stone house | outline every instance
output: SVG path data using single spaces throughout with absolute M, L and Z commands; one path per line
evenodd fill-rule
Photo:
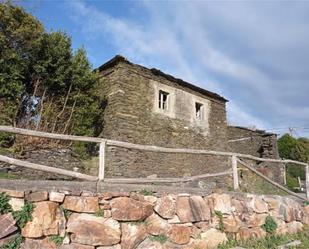
M 228 151 L 227 138 L 226 99 L 213 92 L 208 91 L 155 69 L 150 69 L 130 62 L 121 56 L 117 56 L 98 68 L 101 78 L 101 92 L 106 101 L 106 106 L 104 114 L 104 126 L 101 137 L 139 144 L 154 145 L 163 147 L 184 148 L 205 149 L 223 151 Z M 211 172 L 218 172 L 226 170 L 228 166 L 226 157 L 184 154 L 177 154 L 150 152 L 113 147 L 107 147 L 107 158 L 106 173 L 107 177 L 115 176 L 128 177 L 146 177 L 154 174 L 160 177 L 180 177 L 188 175 L 196 175 Z

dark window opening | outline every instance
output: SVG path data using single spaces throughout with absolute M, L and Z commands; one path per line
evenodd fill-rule
M 196 102 L 195 105 L 195 109 L 196 119 L 199 120 L 203 120 L 203 105 L 199 103 Z
M 159 93 L 159 109 L 166 110 L 168 110 L 168 99 L 169 93 L 165 92 L 160 90 Z

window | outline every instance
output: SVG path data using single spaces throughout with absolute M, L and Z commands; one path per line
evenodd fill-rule
M 159 109 L 164 110 L 168 110 L 168 101 L 169 93 L 165 92 L 161 90 L 159 92 Z
M 203 120 L 203 105 L 199 103 L 196 102 L 195 104 L 195 108 L 196 118 L 198 120 Z

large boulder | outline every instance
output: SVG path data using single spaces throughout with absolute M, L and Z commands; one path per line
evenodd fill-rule
M 150 216 L 153 212 L 153 206 L 147 202 L 138 201 L 131 198 L 125 197 L 118 197 L 120 198 L 116 198 L 111 201 L 111 207 L 112 215 L 113 219 L 121 221 L 140 221 L 145 219 Z
M 98 211 L 99 209 L 99 204 L 98 197 L 90 197 L 72 196 L 66 196 L 64 201 L 63 206 L 64 208 L 72 211 L 84 213 L 94 213 Z
M 231 198 L 230 195 L 226 194 L 221 194 L 215 193 L 211 195 L 211 198 L 213 202 L 213 209 L 222 213 L 223 214 L 231 214 L 232 210 L 231 202 Z
M 16 198 L 12 197 L 13 198 L 10 198 L 9 204 L 10 204 L 13 210 L 14 211 L 18 211 L 22 210 L 23 207 L 25 203 L 24 199 L 20 198 Z
M 212 249 L 217 248 L 219 244 L 223 243 L 228 241 L 228 240 L 225 233 L 219 231 L 219 230 L 212 228 L 207 231 L 203 233 L 201 233 L 201 239 L 197 240 L 193 243 L 192 249 L 195 248 Z
M 58 248 L 61 249 L 95 249 L 95 247 L 93 246 L 79 244 L 73 243 L 66 245 L 62 245 Z
M 5 189 L 0 188 L 0 193 L 2 193 L 2 192 L 7 194 L 7 195 L 11 197 L 22 198 L 25 196 L 24 191 L 13 190 Z
M 162 218 L 168 219 L 173 218 L 176 212 L 176 203 L 174 197 L 170 195 L 166 195 L 157 200 L 157 203 L 154 209 Z
M 266 217 L 269 215 L 264 213 L 257 214 L 259 213 L 253 213 L 253 214 L 248 216 L 248 218 L 247 223 L 246 221 L 248 227 L 260 227 L 264 224 L 265 224 Z
M 121 245 L 119 244 L 115 245 L 109 246 L 101 246 L 95 248 L 97 249 L 121 249 Z
M 48 200 L 48 192 L 46 191 L 38 191 L 40 192 L 35 192 L 27 193 L 25 197 L 28 202 L 37 202 L 44 201 Z
M 211 218 L 210 209 L 206 201 L 200 196 L 194 196 L 190 197 L 179 197 L 177 198 L 176 211 L 179 218 L 181 222 L 196 222 L 208 220 Z
M 301 231 L 303 228 L 303 224 L 301 222 L 293 221 L 289 223 L 286 223 L 287 234 L 294 234 Z
M 11 213 L 6 214 L 0 215 L 0 239 L 1 239 L 11 234 L 16 231 L 17 231 L 18 228 L 15 225 L 16 222 L 13 217 Z
M 305 225 L 309 226 L 309 206 L 305 206 L 303 209 L 303 216 L 302 221 Z
M 146 239 L 141 243 L 140 243 L 136 249 L 166 249 L 162 244 L 156 241 L 153 241 L 148 238 Z
M 146 238 L 147 234 L 146 228 L 144 224 L 140 223 L 141 224 L 127 223 L 122 223 L 121 226 L 122 233 L 121 240 L 122 249 L 132 249 L 134 248 Z
M 189 243 L 191 234 L 191 228 L 186 226 L 180 225 L 172 225 L 172 226 L 168 233 L 168 236 L 171 241 L 176 244 L 185 244 Z
M 119 244 L 115 245 L 109 246 L 101 246 L 95 248 L 97 249 L 121 249 L 121 245 Z
M 268 213 L 268 207 L 267 203 L 262 200 L 261 198 L 254 196 L 248 204 L 251 209 L 256 213 L 260 214 L 264 213 Z
M 72 242 L 77 243 L 88 245 L 97 246 L 103 245 L 106 246 L 113 245 L 119 243 L 121 234 L 120 227 L 119 223 L 117 221 L 110 218 L 97 217 L 93 215 L 89 214 L 79 214 L 73 213 L 69 218 L 67 226 L 67 232 L 72 233 L 71 238 Z
M 228 217 L 224 217 L 223 219 L 223 223 L 224 231 L 226 232 L 233 233 L 237 233 L 239 229 L 243 224 L 241 220 L 240 220 L 238 216 L 234 215 L 229 215 Z
M 21 249 L 56 249 L 57 247 L 54 242 L 53 242 L 47 238 L 43 239 L 30 239 L 26 238 L 24 242 L 22 244 L 20 248 Z
M 252 228 L 242 227 L 241 229 L 240 227 L 239 233 L 237 235 L 237 239 L 241 240 L 256 239 L 262 238 L 266 236 L 266 232 L 261 228 L 260 227 L 256 227 Z
M 147 232 L 152 235 L 156 235 L 167 234 L 171 226 L 165 219 L 163 219 L 154 213 L 146 219 L 146 224 Z
M 58 204 L 53 202 L 47 201 L 35 203 L 35 207 L 32 213 L 32 221 L 29 221 L 22 230 L 23 237 L 34 238 L 38 238 L 43 236 L 54 235 L 58 235 L 62 227 L 64 226 L 65 220 L 64 216 L 63 216 Z
M 53 191 L 49 193 L 49 199 L 50 201 L 62 203 L 64 201 L 65 195 L 66 194 L 62 193 Z

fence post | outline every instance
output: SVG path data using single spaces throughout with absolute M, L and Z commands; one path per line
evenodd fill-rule
M 232 159 L 232 163 L 233 179 L 233 186 L 234 190 L 240 189 L 239 188 L 238 172 L 237 167 L 237 158 L 234 154 L 231 159 Z
M 286 177 L 286 165 L 287 164 L 283 163 L 283 182 L 285 186 L 287 184 Z
M 306 196 L 309 201 L 309 166 L 307 163 L 306 168 Z
M 100 143 L 99 150 L 99 176 L 98 176 L 100 181 L 102 181 L 104 179 L 105 167 L 105 159 L 106 149 L 105 151 L 106 147 L 106 141 L 104 141 Z

